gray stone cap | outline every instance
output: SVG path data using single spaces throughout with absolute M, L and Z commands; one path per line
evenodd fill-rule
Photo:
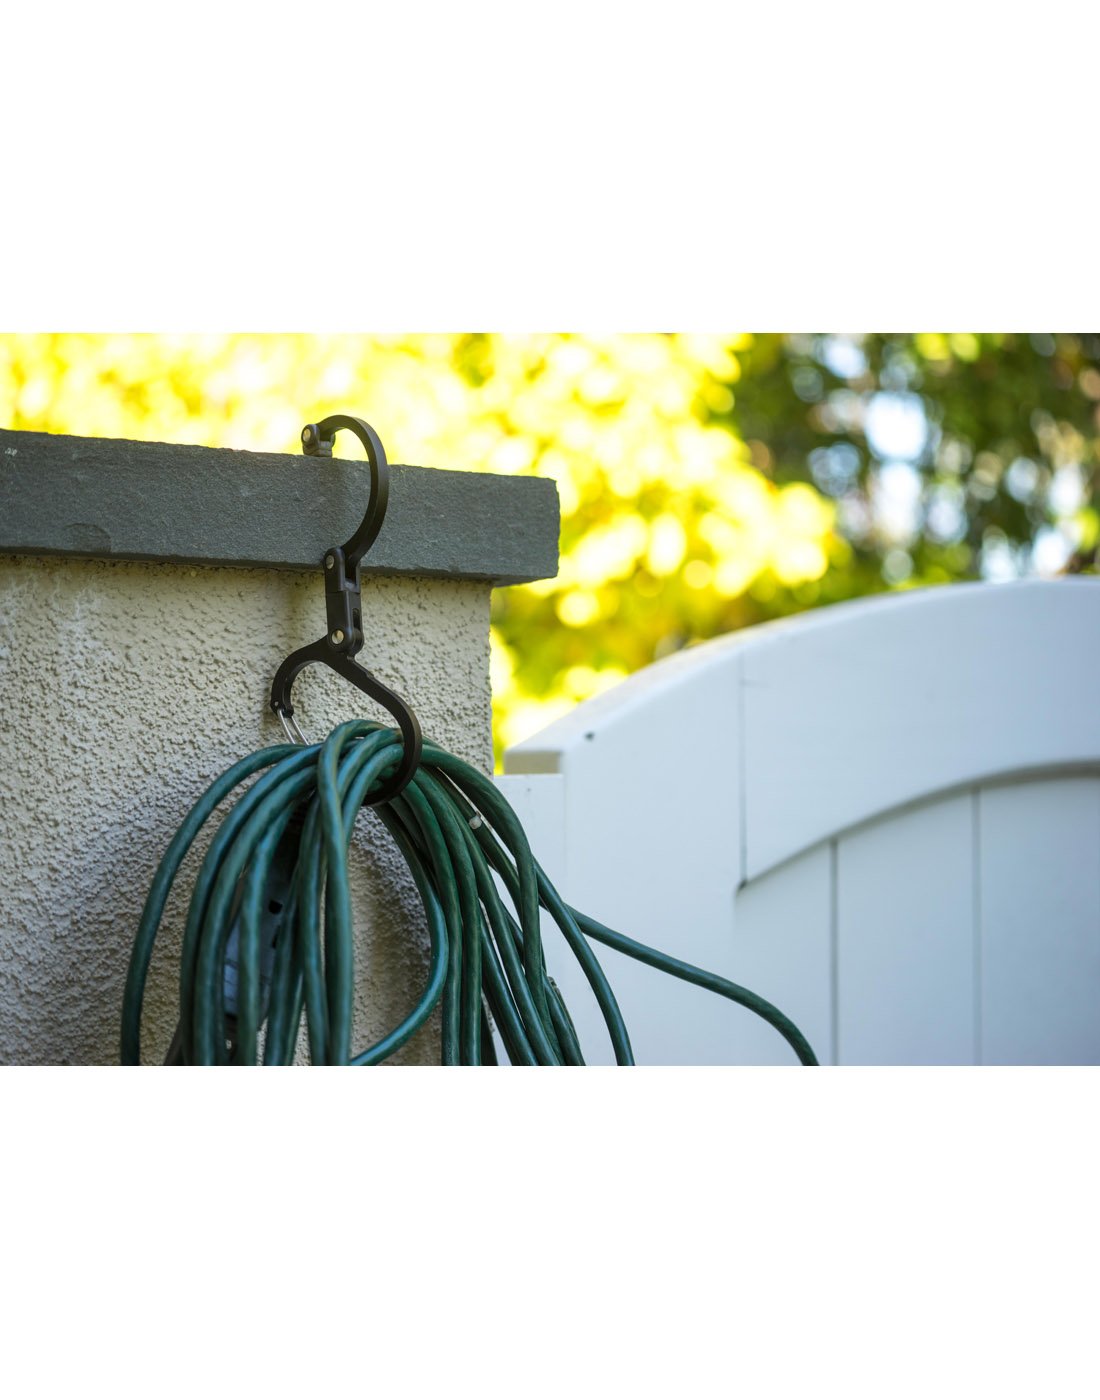
M 319 568 L 326 548 L 345 542 L 363 516 L 369 495 L 369 470 L 365 462 L 194 446 L 0 430 L 0 552 L 309 570 Z M 392 466 L 389 505 L 382 531 L 361 564 L 364 573 L 476 579 L 507 585 L 556 575 L 560 510 L 553 480 L 405 466 Z

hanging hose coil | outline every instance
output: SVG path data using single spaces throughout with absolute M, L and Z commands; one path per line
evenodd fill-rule
M 395 1054 L 441 1006 L 443 1064 L 497 1064 L 493 1023 L 511 1064 L 576 1065 L 585 1063 L 573 1023 L 544 961 L 539 908 L 548 911 L 583 970 L 599 1004 L 618 1065 L 634 1063 L 619 1006 L 588 940 L 592 939 L 657 969 L 734 1001 L 769 1022 L 806 1066 L 818 1063 L 800 1030 L 773 1005 L 744 988 L 620 934 L 565 904 L 532 855 L 520 822 L 492 781 L 442 748 L 425 741 L 421 762 L 398 796 L 373 804 L 372 795 L 389 789 L 404 757 L 401 733 L 369 721 L 354 721 L 338 726 L 320 746 L 279 745 L 251 754 L 217 779 L 192 809 L 171 841 L 154 876 L 133 946 L 123 1001 L 120 1057 L 124 1064 L 140 1064 L 142 1010 L 149 967 L 163 912 L 181 863 L 204 825 L 223 801 L 236 797 L 208 846 L 192 891 L 180 952 L 178 1028 L 167 1059 L 176 1064 L 288 1065 L 294 1061 L 303 1015 L 312 1065 L 379 1064 Z M 347 857 L 356 817 L 362 806 L 372 804 L 408 865 L 425 911 L 432 949 L 427 984 L 413 1010 L 383 1038 L 357 1053 L 352 1046 L 354 939 Z

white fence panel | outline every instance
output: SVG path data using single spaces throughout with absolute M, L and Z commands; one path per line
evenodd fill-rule
M 986 789 L 980 796 L 980 894 L 983 1060 L 992 1063 L 1099 1063 L 1100 1054 L 1100 779 L 1078 777 Z
M 923 1064 L 964 1063 L 972 1061 L 976 1045 L 973 856 L 974 797 L 965 794 L 879 820 L 839 839 L 837 855 L 838 989 L 838 1049 L 844 1064 L 878 1064 L 895 1061 Z
M 712 716 L 736 710 L 739 694 L 735 672 L 722 670 L 678 691 L 673 732 L 654 726 L 643 679 L 634 703 L 624 706 L 612 725 L 577 732 L 580 758 L 564 776 L 565 872 L 562 892 L 570 903 L 617 929 L 724 975 L 732 976 L 730 935 L 740 864 L 738 793 L 721 780 L 703 791 L 707 773 L 726 774 L 737 759 L 737 725 L 727 723 L 708 733 Z M 638 1063 L 706 1063 L 712 1061 L 736 1007 L 697 988 L 675 981 L 611 949 L 595 948 L 622 1009 Z M 556 934 L 547 934 L 547 947 L 562 954 L 549 968 L 563 992 L 592 1063 L 613 1063 L 604 1024 L 586 981 Z M 705 737 L 706 753 L 693 760 L 694 736 Z M 525 799 L 527 812 L 537 803 L 533 786 Z M 599 834 L 590 844 L 584 834 Z
M 835 1014 L 832 973 L 835 948 L 833 921 L 834 848 L 825 843 L 744 886 L 738 893 L 735 908 L 730 978 L 765 997 L 785 1012 L 805 1034 L 822 1064 L 834 1062 Z M 797 1059 L 773 1029 L 751 1013 L 727 1004 L 726 1023 L 713 1051 L 715 1062 L 751 1064 L 795 1063 Z
M 596 698 L 508 753 L 503 786 L 553 850 L 563 896 L 612 926 L 756 989 L 801 1023 L 823 1062 L 892 1063 L 1100 1061 L 1100 620 L 1100 580 L 1077 579 L 944 588 L 843 605 L 689 649 Z M 789 1063 L 792 1057 L 778 1036 L 729 1004 L 601 949 L 642 1063 Z M 587 1047 L 605 1045 L 594 1002 L 563 959 L 560 979 Z

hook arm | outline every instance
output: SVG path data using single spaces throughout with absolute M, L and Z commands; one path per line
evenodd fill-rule
M 397 771 L 368 798 L 371 805 L 387 801 L 398 795 L 412 778 L 420 762 L 422 747 L 422 734 L 415 714 L 396 693 L 383 684 L 374 674 L 334 647 L 324 638 L 294 652 L 283 661 L 274 678 L 271 693 L 271 709 L 290 720 L 294 713 L 290 695 L 293 680 L 307 665 L 318 662 L 327 665 L 389 711 L 396 721 L 403 740 L 403 755 Z
M 371 486 L 367 508 L 360 525 L 342 549 L 350 573 L 355 573 L 361 558 L 372 545 L 380 530 L 387 510 L 389 489 L 389 469 L 385 451 L 380 439 L 371 426 L 363 420 L 349 415 L 334 414 L 315 424 L 307 424 L 301 435 L 304 455 L 332 457 L 336 431 L 347 428 L 357 436 L 366 450 L 370 472 Z

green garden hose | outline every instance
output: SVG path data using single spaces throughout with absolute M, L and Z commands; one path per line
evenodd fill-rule
M 395 1054 L 442 1004 L 442 1063 L 496 1064 L 493 1022 L 511 1064 L 576 1065 L 585 1063 L 572 1021 L 544 962 L 539 911 L 546 908 L 580 963 L 600 1006 L 618 1065 L 634 1063 L 627 1030 L 589 938 L 740 1004 L 772 1025 L 806 1066 L 818 1063 L 802 1033 L 774 1006 L 746 989 L 615 932 L 564 903 L 533 857 L 520 823 L 492 781 L 441 748 L 425 742 L 420 767 L 399 795 L 374 807 L 410 868 L 427 917 L 432 952 L 427 984 L 414 1009 L 385 1037 L 357 1053 L 351 1044 L 354 973 L 352 917 L 347 858 L 357 812 L 400 764 L 403 740 L 397 731 L 365 720 L 341 724 L 320 746 L 278 745 L 250 755 L 218 778 L 189 813 L 167 849 L 151 884 L 131 954 L 122 1010 L 121 1057 L 123 1064 L 140 1064 L 142 1008 L 148 971 L 165 904 L 181 864 L 198 833 L 222 802 L 258 773 L 229 809 L 207 849 L 192 891 L 180 956 L 178 1029 L 168 1057 L 175 1064 L 287 1065 L 293 1061 L 304 1014 L 310 1060 L 314 1065 L 378 1064 Z M 500 879 L 513 907 L 503 900 L 494 875 Z

